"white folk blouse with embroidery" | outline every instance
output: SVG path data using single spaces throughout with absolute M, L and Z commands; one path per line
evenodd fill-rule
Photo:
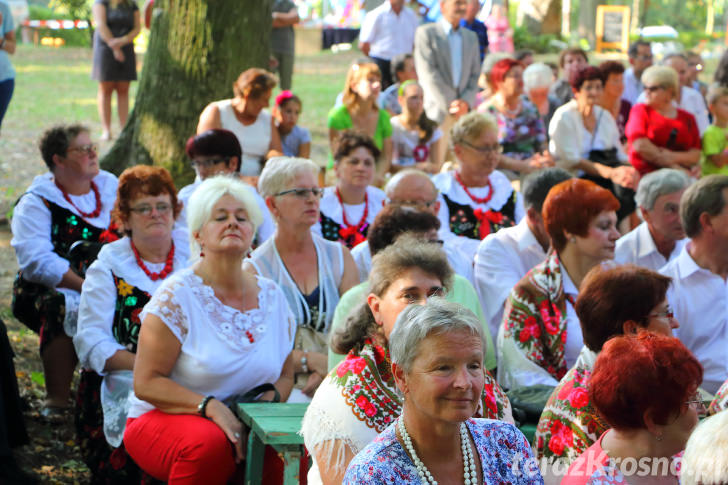
M 257 308 L 242 312 L 224 304 L 216 297 L 212 288 L 193 272 L 189 267 L 169 277 L 156 291 L 140 317 L 143 322 L 147 313 L 159 317 L 181 344 L 180 354 L 169 378 L 186 388 L 202 395 L 212 395 L 221 400 L 247 391 L 260 384 L 273 383 L 279 378 L 283 364 L 293 347 L 296 324 L 283 293 L 276 283 L 263 277 L 257 277 L 259 291 Z M 129 417 L 134 418 L 154 409 L 153 405 L 131 395 Z

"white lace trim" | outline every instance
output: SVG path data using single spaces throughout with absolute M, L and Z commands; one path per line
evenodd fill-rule
M 333 419 L 325 409 L 318 406 L 309 406 L 304 417 L 299 434 L 304 437 L 306 447 L 309 449 L 319 469 L 324 467 L 341 471 L 345 471 L 348 464 L 345 460 L 347 447 L 354 456 L 362 449 L 352 438 L 341 431 L 341 422 Z M 318 462 L 318 457 L 323 458 L 324 462 Z
M 454 178 L 454 171 L 451 171 L 435 175 L 432 179 L 434 183 L 442 195 L 446 195 L 451 200 L 462 205 L 469 205 L 477 208 L 478 207 L 490 208 L 494 210 L 500 210 L 509 200 L 513 193 L 513 188 L 507 177 L 500 171 L 494 170 L 489 177 L 493 190 L 493 195 L 489 202 L 485 204 L 475 204 L 465 192 L 461 186 Z M 490 191 L 485 187 L 470 187 L 469 191 L 477 197 L 486 197 Z

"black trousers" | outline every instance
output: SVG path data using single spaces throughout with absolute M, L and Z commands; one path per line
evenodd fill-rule
M 0 456 L 11 456 L 11 449 L 28 443 L 29 441 L 23 418 L 13 358 L 14 354 L 7 335 L 7 330 L 4 323 L 0 318 Z
M 376 63 L 379 68 L 381 72 L 382 78 L 382 83 L 381 90 L 383 91 L 389 87 L 393 82 L 391 74 L 391 64 L 390 60 L 386 60 L 381 58 L 370 56 L 372 60 Z

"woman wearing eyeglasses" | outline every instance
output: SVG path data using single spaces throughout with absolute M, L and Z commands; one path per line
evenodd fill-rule
M 186 144 L 186 153 L 191 161 L 197 175 L 195 182 L 180 189 L 178 198 L 182 204 L 182 211 L 177 223 L 186 226 L 186 206 L 191 195 L 204 180 L 215 175 L 224 174 L 239 176 L 240 161 L 242 157 L 242 151 L 237 136 L 231 131 L 217 128 L 208 130 L 190 137 Z M 253 187 L 251 190 L 263 217 L 263 221 L 256 233 L 254 246 L 262 243 L 272 236 L 275 227 L 264 201 Z
M 595 361 L 606 342 L 615 336 L 635 334 L 639 331 L 644 330 L 671 337 L 672 331 L 679 326 L 667 304 L 666 295 L 671 279 L 648 269 L 633 265 L 605 266 L 598 265 L 590 271 L 582 283 L 575 308 L 581 327 L 584 344 L 575 363 L 561 380 L 549 398 L 539 420 L 534 442 L 537 459 L 546 458 L 551 464 L 558 460 L 567 466 L 592 445 L 609 426 L 595 410 L 588 396 L 589 379 L 593 371 Z
M 568 485 L 641 483 L 662 484 L 678 484 L 678 466 L 672 462 L 677 454 L 683 451 L 699 417 L 705 410 L 701 396 L 697 391 L 703 377 L 703 368 L 696 358 L 678 339 L 642 331 L 639 335 L 620 336 L 607 341 L 595 362 L 589 385 L 589 398 L 598 412 L 611 427 L 571 465 L 561 484 Z
M 498 126 L 492 115 L 472 112 L 459 119 L 451 129 L 451 143 L 459 166 L 455 170 L 439 174 L 433 177 L 433 181 L 440 193 L 441 206 L 439 216 L 442 227 L 459 237 L 457 243 L 467 258 L 472 261 L 482 239 L 504 227 L 513 226 L 521 220 L 525 214 L 522 198 L 513 188 L 508 178 L 496 168 L 499 164 L 502 147 L 498 142 Z
M 339 136 L 334 155 L 337 182 L 335 186 L 325 187 L 320 206 L 320 223 L 314 226 L 314 231 L 330 241 L 337 241 L 351 249 L 366 239 L 368 228 L 382 207 L 386 198 L 384 191 L 372 186 L 376 173 L 376 165 L 380 152 L 372 138 L 362 132 L 346 131 Z
M 70 387 L 77 360 L 71 339 L 75 333 L 78 307 L 84 272 L 95 254 L 83 261 L 72 261 L 71 248 L 77 241 L 98 242 L 111 221 L 111 213 L 116 195 L 117 181 L 115 176 L 99 169 L 95 146 L 90 140 L 88 128 L 80 125 L 54 126 L 43 134 L 40 143 L 40 151 L 49 171 L 35 178 L 15 207 L 11 225 L 13 236 L 11 244 L 15 250 L 20 270 L 14 283 L 12 309 L 16 318 L 34 331 L 40 333 L 40 352 L 43 365 L 47 395 L 45 405 L 41 412 L 44 417 L 61 417 L 69 408 Z
M 297 329 L 292 358 L 296 375 L 296 384 L 288 402 L 308 402 L 327 373 L 328 336 L 335 309 L 342 294 L 359 282 L 357 268 L 348 250 L 337 242 L 328 241 L 312 233 L 310 228 L 319 220 L 319 203 L 322 192 L 317 183 L 318 166 L 308 159 L 280 157 L 269 160 L 262 172 L 259 181 L 259 190 L 276 222 L 276 233 L 250 255 L 244 264 L 246 270 L 279 282 L 296 319 Z
M 666 66 L 651 66 L 644 71 L 642 78 L 647 102 L 637 104 L 632 107 L 625 130 L 628 141 L 629 161 L 642 175 L 663 167 L 679 169 L 696 174 L 700 156 L 701 139 L 697 123 L 693 115 L 675 106 L 673 102 L 680 88 L 677 74 L 674 69 Z
M 93 483 L 140 482 L 140 470 L 127 455 L 122 443 L 138 338 L 141 322 L 138 315 L 158 286 L 174 271 L 187 266 L 189 253 L 186 229 L 173 230 L 174 222 L 181 209 L 171 176 L 165 168 L 139 165 L 123 171 L 119 179 L 118 192 L 113 215 L 126 237 L 103 246 L 96 260 L 88 269 L 82 290 L 77 333 L 73 340 L 82 368 L 76 403 L 76 434 L 85 462 L 91 471 Z

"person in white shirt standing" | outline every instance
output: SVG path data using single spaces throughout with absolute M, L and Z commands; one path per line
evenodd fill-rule
M 368 12 L 363 21 L 360 32 L 359 41 L 359 47 L 364 54 L 372 58 L 378 66 L 382 74 L 382 89 L 385 89 L 394 82 L 391 76 L 390 62 L 395 55 L 413 53 L 415 31 L 418 25 L 419 21 L 413 11 L 405 6 L 405 0 L 387 0 L 378 7 Z
M 692 181 L 684 172 L 674 169 L 661 169 L 643 176 L 639 183 L 635 198 L 644 222 L 636 228 L 619 239 L 615 251 L 615 259 L 619 264 L 630 263 L 656 271 L 679 255 L 686 241 L 685 234 L 679 214 L 680 198 Z
M 474 278 L 484 315 L 489 324 L 492 335 L 497 335 L 502 319 L 505 302 L 512 288 L 535 266 L 545 259 L 550 243 L 541 212 L 544 201 L 550 189 L 555 185 L 571 178 L 569 172 L 560 168 L 548 168 L 529 175 L 524 181 L 522 192 L 527 215 L 516 226 L 503 229 L 495 233 L 491 233 L 481 242 L 475 255 Z
M 640 40 L 632 44 L 629 48 L 628 53 L 628 57 L 631 67 L 626 70 L 623 77 L 624 87 L 622 98 L 633 105 L 637 102 L 637 99 L 644 89 L 641 79 L 642 74 L 644 70 L 651 66 L 653 58 L 650 42 Z
M 709 125 L 708 110 L 704 99 L 700 92 L 692 88 L 692 83 L 687 58 L 683 53 L 672 53 L 665 56 L 662 61 L 662 65 L 669 67 L 675 70 L 678 76 L 680 90 L 676 93 L 673 104 L 677 107 L 686 111 L 694 116 L 700 133 L 701 137 Z M 646 103 L 646 95 L 643 91 L 638 98 L 637 103 Z
M 702 388 L 714 394 L 725 380 L 728 373 L 728 285 L 728 206 L 728 175 L 709 175 L 690 186 L 681 197 L 680 215 L 686 234 L 690 239 L 678 257 L 661 269 L 661 273 L 672 278 L 673 283 L 666 297 L 680 326 L 675 333 L 700 361 L 704 369 Z

